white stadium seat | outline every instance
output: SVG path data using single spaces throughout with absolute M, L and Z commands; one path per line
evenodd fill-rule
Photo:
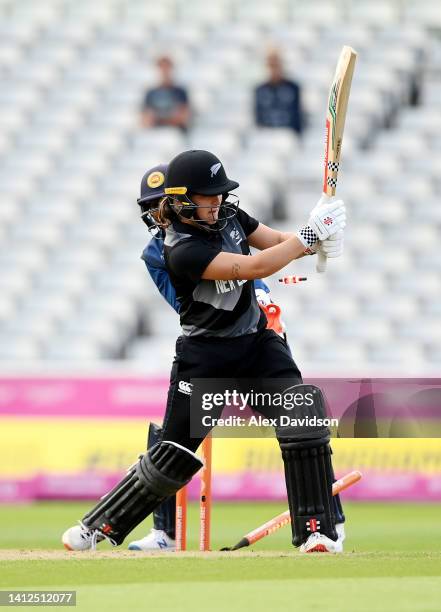
M 394 343 L 389 344 L 383 343 L 369 343 L 367 350 L 367 356 L 373 365 L 380 365 L 384 368 L 392 366 L 400 366 L 402 371 L 412 373 L 424 362 L 423 350 L 420 346 L 416 346 L 415 343 L 405 343 L 401 342 L 397 339 Z
M 107 353 L 95 343 L 83 338 L 77 338 L 70 336 L 56 336 L 53 342 L 46 344 L 41 351 L 41 359 L 56 362 L 60 361 L 67 362 L 78 362 L 82 364 L 89 362 L 93 363 L 103 358 Z
M 28 362 L 34 362 L 40 358 L 41 354 L 38 343 L 28 338 L 10 336 L 8 337 L 6 335 L 2 335 L 3 341 L 0 346 L 0 361 L 13 362 L 17 362 L 21 364 Z
M 439 3 L 435 0 L 412 0 L 405 3 L 404 17 L 409 23 L 430 26 L 432 27 L 441 25 L 441 15 L 439 9 Z
M 14 297 L 10 295 L 7 296 L 3 295 L 0 298 L 0 323 L 1 325 L 5 322 L 13 320 L 13 318 L 16 308 Z
M 291 16 L 294 23 L 302 23 L 320 25 L 324 23 L 328 24 L 330 26 L 338 20 L 340 19 L 339 9 L 336 3 L 328 0 L 318 0 L 314 3 L 306 2 L 298 2 L 290 5 Z
M 61 293 L 57 290 L 40 289 L 36 288 L 32 293 L 32 300 L 23 300 L 21 307 L 16 312 L 17 319 L 26 318 L 33 318 L 37 320 L 42 316 L 51 317 L 55 322 L 59 322 L 70 317 L 76 308 L 76 303 L 75 299 L 65 293 Z
M 384 27 L 388 24 L 396 23 L 400 16 L 398 2 L 384 2 L 381 0 L 359 0 L 348 4 L 349 12 L 349 19 L 357 23 L 361 22 L 367 26 L 371 26 Z

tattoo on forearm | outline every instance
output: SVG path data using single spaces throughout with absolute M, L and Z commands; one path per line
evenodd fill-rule
M 239 275 L 240 271 L 240 266 L 238 263 L 234 263 L 232 267 L 232 271 L 233 279 L 237 279 L 241 277 Z

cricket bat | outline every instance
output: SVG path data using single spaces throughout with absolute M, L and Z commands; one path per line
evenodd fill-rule
M 343 134 L 350 90 L 357 53 L 350 46 L 344 46 L 339 57 L 333 81 L 329 92 L 326 119 L 324 169 L 323 194 L 329 198 L 335 195 L 337 183 L 337 176 L 339 168 Z M 316 270 L 321 273 L 326 271 L 327 259 L 325 255 L 319 252 Z

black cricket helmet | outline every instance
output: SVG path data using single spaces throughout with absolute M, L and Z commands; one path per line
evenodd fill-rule
M 148 170 L 142 177 L 140 189 L 140 197 L 136 200 L 141 209 L 141 218 L 147 226 L 149 231 L 153 236 L 157 236 L 161 231 L 155 218 L 155 214 L 158 210 L 159 203 L 166 195 L 164 190 L 165 186 L 165 179 L 168 165 L 160 164 Z
M 238 188 L 239 183 L 228 178 L 222 163 L 213 153 L 203 150 L 189 150 L 181 153 L 171 160 L 168 166 L 165 183 L 165 194 L 169 196 L 171 205 L 177 214 L 191 220 L 209 230 L 217 231 L 224 228 L 230 219 L 236 216 L 239 203 L 238 197 L 230 192 Z M 223 195 L 217 223 L 212 226 L 194 218 L 195 211 L 199 206 L 192 201 L 192 194 L 205 195 Z

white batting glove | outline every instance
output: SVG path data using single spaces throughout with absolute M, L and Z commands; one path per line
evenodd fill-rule
M 319 240 L 323 241 L 340 230 L 343 230 L 346 224 L 346 211 L 344 203 L 341 199 L 318 207 L 308 220 L 308 224 L 311 228 L 318 236 Z
M 300 228 L 296 235 L 306 248 L 306 252 L 312 248 L 318 240 L 323 241 L 344 228 L 346 224 L 346 213 L 345 206 L 342 200 L 337 201 L 315 207 L 312 212 L 307 225 Z
M 343 230 L 341 230 L 331 236 L 327 239 L 319 243 L 319 247 L 318 250 L 324 254 L 328 258 L 335 258 L 341 256 L 343 252 L 344 248 L 344 234 Z
M 344 232 L 345 231 L 341 230 L 335 234 L 334 234 L 327 239 L 323 241 L 319 241 L 308 250 L 308 254 L 313 255 L 318 253 L 322 253 L 328 258 L 335 258 L 340 256 L 343 254 L 344 246 Z
M 310 216 L 314 215 L 316 212 L 324 206 L 328 204 L 334 203 L 336 200 L 335 196 L 329 196 L 323 193 L 317 203 L 311 211 Z

